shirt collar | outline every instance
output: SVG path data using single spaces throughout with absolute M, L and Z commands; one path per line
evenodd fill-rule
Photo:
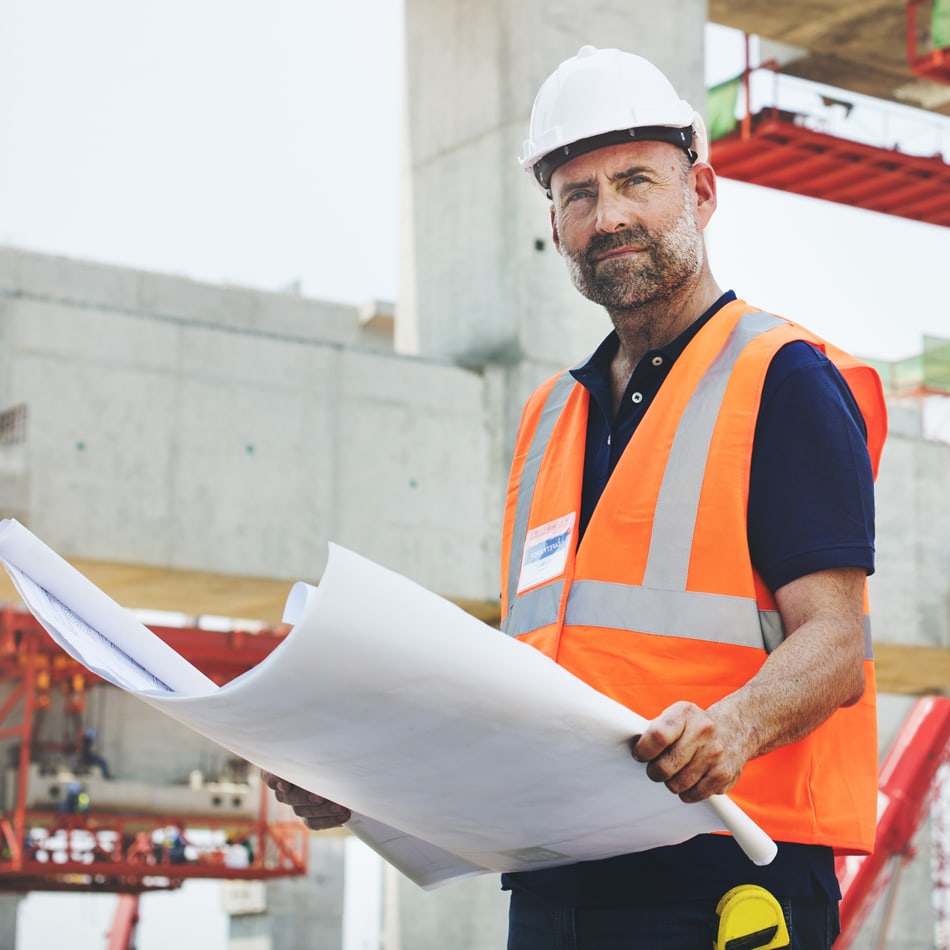
M 662 355 L 668 367 L 681 354 L 688 344 L 704 325 L 726 304 L 736 299 L 735 291 L 729 290 L 722 294 L 718 300 L 673 340 L 664 346 L 648 352 L 645 356 Z M 614 329 L 601 343 L 590 357 L 570 370 L 575 379 L 585 385 L 594 377 L 599 377 L 609 373 L 609 368 L 619 346 L 619 337 Z

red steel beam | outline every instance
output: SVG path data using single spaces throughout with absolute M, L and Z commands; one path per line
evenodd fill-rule
M 916 156 L 842 139 L 808 129 L 770 114 L 754 123 L 748 138 L 736 132 L 712 144 L 712 163 L 721 176 L 833 202 L 950 227 L 950 212 L 945 205 L 950 189 L 950 167 L 938 157 Z
M 929 801 L 933 782 L 938 769 L 947 756 L 950 739 L 950 698 L 934 696 L 919 698 L 902 725 L 882 764 L 879 778 L 880 800 L 875 849 L 871 855 L 836 858 L 836 869 L 843 895 L 840 907 L 842 931 L 838 946 L 843 950 L 852 942 L 893 873 L 896 864 L 912 853 L 911 842 L 920 824 Z

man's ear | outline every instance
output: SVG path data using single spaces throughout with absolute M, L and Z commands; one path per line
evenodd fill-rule
M 707 163 L 696 163 L 691 170 L 696 206 L 696 217 L 701 229 L 705 228 L 717 207 L 717 179 L 712 166 Z
M 556 212 L 553 203 L 550 208 L 550 215 L 552 234 L 552 240 L 556 250 L 560 254 L 561 250 L 559 234 L 556 219 Z

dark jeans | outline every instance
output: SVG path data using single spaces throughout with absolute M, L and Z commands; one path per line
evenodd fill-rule
M 552 902 L 523 891 L 515 890 L 511 892 L 508 950 L 710 950 L 716 937 L 718 918 L 715 912 L 716 901 L 698 901 L 639 907 L 575 907 Z M 829 950 L 840 931 L 838 903 L 819 899 L 785 899 L 778 897 L 786 919 L 793 950 Z

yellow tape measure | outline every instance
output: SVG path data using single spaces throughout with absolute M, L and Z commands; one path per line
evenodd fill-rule
M 789 947 L 790 939 L 783 912 L 776 898 L 764 888 L 756 885 L 740 885 L 727 892 L 719 902 L 716 909 L 720 919 L 717 939 L 713 950 L 777 950 Z

